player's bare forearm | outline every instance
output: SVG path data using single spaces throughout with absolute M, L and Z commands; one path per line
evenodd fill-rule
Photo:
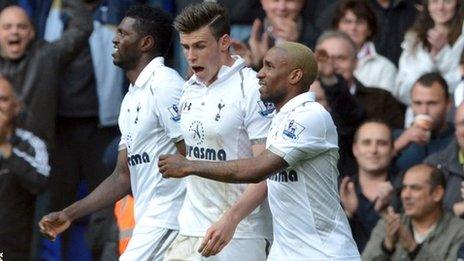
M 240 199 L 227 211 L 227 214 L 231 215 L 234 220 L 238 223 L 246 217 L 258 206 L 264 201 L 267 196 L 267 184 L 265 180 L 264 180 L 256 184 L 250 184 L 242 195 Z
M 164 177 L 174 177 L 178 178 L 190 175 L 194 175 L 223 182 L 232 183 L 257 183 L 264 179 L 269 175 L 277 171 L 285 168 L 287 164 L 283 159 L 267 150 L 258 156 L 253 158 L 221 162 L 190 161 L 179 155 L 162 155 L 159 159 L 159 164 L 160 170 Z
M 130 176 L 127 164 L 127 152 L 125 150 L 119 152 L 117 165 L 113 173 L 107 178 L 93 191 L 87 196 L 71 205 L 63 210 L 69 217 L 72 220 L 94 212 L 107 206 L 114 203 L 130 192 Z

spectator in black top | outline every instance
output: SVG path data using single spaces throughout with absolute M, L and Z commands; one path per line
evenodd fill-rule
M 271 0 L 261 0 L 261 4 L 265 14 L 264 19 L 256 19 L 253 23 L 250 37 L 248 43 L 249 47 L 241 43 L 234 42 L 233 47 L 236 49 L 240 49 L 238 53 L 247 60 L 248 64 L 256 69 L 260 69 L 265 52 L 271 48 L 276 43 L 284 41 L 292 41 L 301 43 L 313 48 L 319 33 L 311 20 L 306 18 L 303 11 L 305 6 L 306 0 L 281 0 L 277 1 Z
M 310 86 L 310 91 L 314 92 L 316 96 L 316 101 L 325 107 L 330 113 L 337 128 L 339 151 L 338 169 L 341 175 L 353 175 L 357 170 L 356 163 L 352 151 L 353 138 L 355 131 L 364 120 L 365 114 L 363 107 L 349 91 L 346 82 L 343 77 L 335 74 L 334 67 L 327 55 L 324 57 L 320 53 L 316 53 L 318 58 L 319 76 L 317 80 Z
M 0 77 L 0 211 L 0 252 L 3 252 L 3 258 L 6 260 L 28 260 L 30 255 L 31 241 L 33 226 L 34 207 L 36 195 L 45 189 L 47 179 L 50 169 L 48 161 L 48 155 L 47 148 L 44 142 L 32 133 L 23 129 L 15 127 L 15 119 L 19 112 L 20 106 L 17 100 L 10 82 L 6 78 Z
M 389 92 L 382 89 L 376 88 L 376 86 L 365 86 L 353 75 L 357 64 L 356 49 L 355 45 L 349 36 L 342 32 L 336 31 L 325 31 L 318 39 L 316 46 L 316 53 L 325 53 L 333 65 L 336 73 L 342 75 L 347 83 L 347 87 L 351 93 L 363 107 L 365 111 L 367 119 L 374 118 L 382 118 L 391 126 L 397 128 L 404 126 L 404 108 Z
M 390 203 L 393 193 L 393 188 L 388 170 L 393 156 L 393 145 L 392 132 L 388 125 L 380 121 L 372 120 L 363 123 L 357 131 L 355 136 L 354 143 L 352 148 L 358 164 L 358 170 L 357 174 L 351 177 L 344 177 L 341 183 L 340 190 L 341 203 L 348 217 L 354 238 L 357 244 L 359 251 L 362 252 L 369 239 L 371 231 L 374 228 L 382 213 Z

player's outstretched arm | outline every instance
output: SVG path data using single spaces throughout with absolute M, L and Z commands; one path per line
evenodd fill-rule
M 130 175 L 127 163 L 127 150 L 124 149 L 119 152 L 118 157 L 117 166 L 111 175 L 107 178 L 93 191 L 89 195 L 66 208 L 60 211 L 51 213 L 44 216 L 39 222 L 40 232 L 50 239 L 54 240 L 57 236 L 68 228 L 73 220 L 101 209 L 115 202 L 130 192 Z
M 163 177 L 167 178 L 171 177 L 176 178 L 181 178 L 190 175 L 195 175 L 206 178 L 229 183 L 257 183 L 264 179 L 269 175 L 274 173 L 287 167 L 288 163 L 284 159 L 268 150 L 265 151 L 253 158 L 228 161 L 224 162 L 190 161 L 180 155 L 160 155 L 158 164 Z

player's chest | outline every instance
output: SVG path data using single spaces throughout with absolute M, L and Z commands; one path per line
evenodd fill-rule
M 155 104 L 153 96 L 145 92 L 140 91 L 130 96 L 125 102 L 123 107 L 121 111 L 122 123 L 123 126 L 122 131 L 129 132 L 133 135 L 148 133 L 161 127 L 156 113 Z
M 202 95 L 193 95 L 185 98 L 180 106 L 181 114 L 181 129 L 184 135 L 188 137 L 197 137 L 202 136 L 205 138 L 214 138 L 218 136 L 234 135 L 234 133 L 243 129 L 244 116 L 241 101 L 232 97 L 228 97 L 224 94 L 206 96 Z

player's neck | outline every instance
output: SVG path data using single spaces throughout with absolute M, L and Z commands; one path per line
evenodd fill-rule
M 150 58 L 146 57 L 140 59 L 138 64 L 132 69 L 128 70 L 126 73 L 126 75 L 131 84 L 135 84 L 135 82 L 145 67 L 152 61 L 153 57 Z
M 275 108 L 276 108 L 276 112 L 279 112 L 283 106 L 289 102 L 290 100 L 303 93 L 307 91 L 302 88 L 296 89 L 298 88 L 295 88 L 290 90 L 295 90 L 292 92 L 290 91 L 279 101 L 274 102 Z

